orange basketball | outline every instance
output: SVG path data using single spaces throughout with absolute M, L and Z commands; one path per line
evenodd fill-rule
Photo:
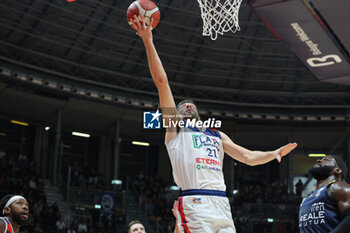
M 149 0 L 138 0 L 131 3 L 132 4 L 128 7 L 127 14 L 127 19 L 130 26 L 135 30 L 136 30 L 135 25 L 130 20 L 134 21 L 134 15 L 140 16 L 141 15 L 143 16 L 147 25 L 150 23 L 151 18 L 153 18 L 153 20 L 152 29 L 156 28 L 160 20 L 160 12 L 156 4 L 153 2 Z

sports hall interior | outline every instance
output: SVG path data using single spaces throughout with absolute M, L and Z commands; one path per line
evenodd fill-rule
M 133 1 L 101 0 L 78 0 L 71 2 L 60 0 L 0 0 L 0 194 L 21 193 L 29 199 L 33 225 L 22 228 L 20 232 L 57 232 L 56 223 L 63 220 L 66 226 L 64 232 L 85 224 L 89 232 L 127 233 L 127 222 L 136 219 L 141 220 L 149 233 L 173 233 L 175 221 L 171 208 L 180 191 L 174 182 L 169 158 L 164 143 L 165 129 L 149 130 L 143 128 L 143 112 L 160 109 L 157 91 L 149 72 L 145 50 L 141 40 L 126 21 L 126 10 Z M 164 66 L 176 102 L 192 98 L 198 107 L 202 119 L 214 118 L 222 121 L 222 130 L 236 143 L 251 150 L 273 150 L 290 142 L 297 142 L 299 146 L 279 163 L 275 160 L 267 164 L 253 167 L 241 163 L 225 155 L 223 170 L 235 225 L 238 233 L 298 233 L 298 210 L 301 199 L 315 188 L 315 183 L 307 173 L 319 157 L 311 157 L 323 154 L 336 154 L 349 164 L 350 144 L 350 82 L 319 78 L 282 39 L 269 29 L 261 12 L 252 6 L 252 1 L 243 1 L 239 13 L 240 32 L 226 32 L 215 40 L 202 36 L 202 20 L 197 1 L 179 0 L 155 0 L 161 15 L 159 25 L 153 31 L 153 40 Z M 341 36 L 334 36 L 344 61 L 350 68 L 347 46 Z M 113 196 L 113 207 L 107 211 L 100 201 L 105 193 Z M 73 132 L 84 133 L 77 137 Z M 335 28 L 330 34 L 337 35 Z

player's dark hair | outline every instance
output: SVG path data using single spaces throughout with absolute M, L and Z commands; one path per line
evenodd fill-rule
M 194 101 L 189 99 L 186 99 L 181 101 L 177 104 L 177 108 L 179 108 L 182 104 L 186 103 L 190 103 L 194 105 L 195 105 Z
M 347 167 L 345 162 L 339 157 L 335 155 L 329 155 L 334 158 L 338 166 L 342 171 L 342 179 L 346 179 L 347 177 Z
M 0 202 L 0 216 L 4 216 L 3 214 L 3 210 L 5 206 L 9 199 L 13 197 L 15 195 L 7 195 L 1 199 Z

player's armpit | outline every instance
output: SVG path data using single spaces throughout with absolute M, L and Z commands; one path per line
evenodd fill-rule
M 350 209 L 348 209 L 343 213 L 348 212 L 349 212 L 347 216 L 344 217 L 344 218 L 337 227 L 330 232 L 331 233 L 346 233 L 350 232 Z

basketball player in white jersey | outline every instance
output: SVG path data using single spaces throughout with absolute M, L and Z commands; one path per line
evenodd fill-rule
M 189 127 L 184 127 L 180 128 L 167 128 L 165 136 L 165 142 L 171 162 L 173 170 L 173 175 L 176 183 L 183 191 L 178 201 L 178 224 L 181 232 L 190 233 L 236 233 L 233 222 L 229 203 L 225 193 L 226 188 L 223 177 L 222 168 L 224 153 L 239 161 L 252 166 L 266 163 L 276 159 L 280 162 L 282 157 L 286 155 L 298 145 L 295 143 L 290 143 L 276 150 L 264 152 L 260 151 L 252 151 L 235 144 L 227 135 L 222 132 L 205 128 Z M 197 109 L 193 102 L 188 100 L 180 102 L 176 108 L 175 102 L 168 81 L 167 76 L 161 62 L 154 45 L 152 36 L 151 27 L 145 24 L 143 17 L 139 20 L 135 15 L 134 21 L 137 28 L 137 35 L 141 37 L 146 49 L 149 67 L 154 82 L 158 90 L 160 104 L 162 109 L 163 117 L 168 115 L 172 121 L 200 119 Z M 177 119 L 176 113 L 186 117 L 186 119 Z

